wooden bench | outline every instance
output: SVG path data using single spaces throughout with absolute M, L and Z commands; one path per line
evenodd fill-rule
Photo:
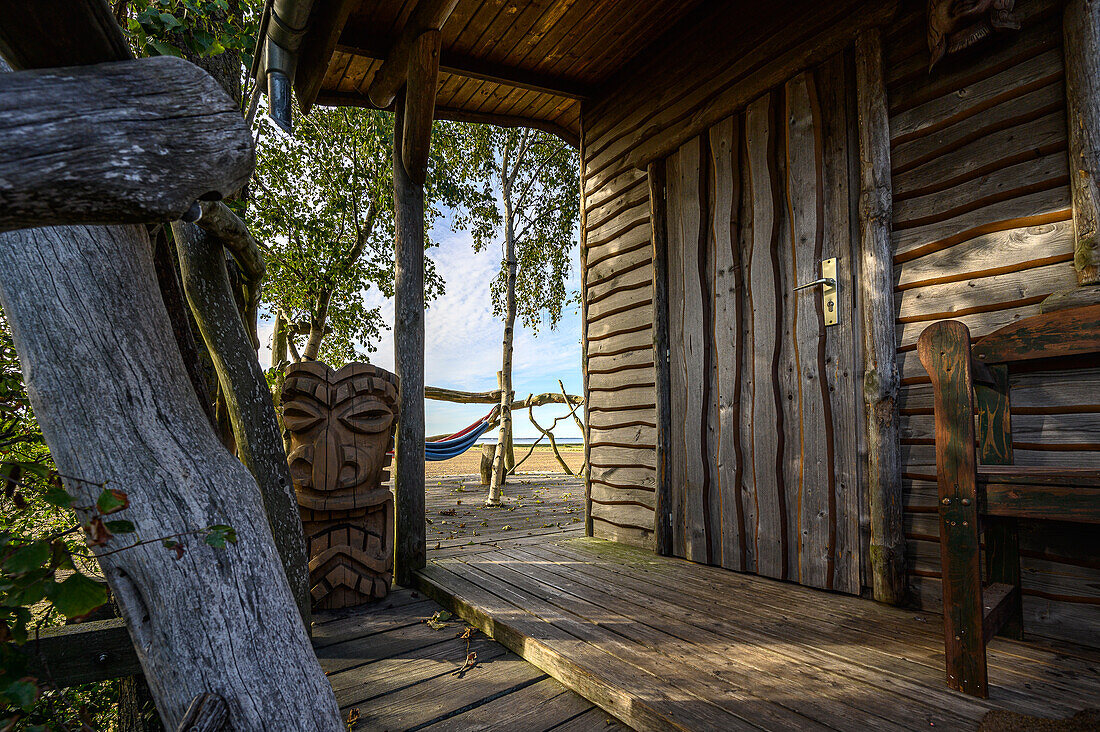
M 988 695 L 985 645 L 997 633 L 1022 638 L 1022 613 L 1017 520 L 1030 518 L 1100 524 L 1100 471 L 1094 468 L 1013 466 L 1009 376 L 1009 367 L 1042 359 L 1059 359 L 1056 367 L 1070 369 L 1100 365 L 1100 304 L 1034 316 L 1012 324 L 971 343 L 969 329 L 958 321 L 940 321 L 923 330 L 918 343 L 919 356 L 931 379 L 934 392 L 935 440 L 938 486 L 947 681 L 950 687 L 982 698 Z M 982 588 L 980 528 L 985 527 L 986 587 Z

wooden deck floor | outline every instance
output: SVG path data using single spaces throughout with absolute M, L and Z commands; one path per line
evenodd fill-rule
M 506 730 L 570 732 L 617 731 L 626 729 L 593 704 L 476 630 L 468 641 L 462 637 L 468 626 L 456 617 L 435 628 L 424 622 L 443 608 L 411 589 L 395 589 L 382 603 L 314 615 L 313 636 L 318 658 L 332 683 L 344 716 L 355 717 L 354 732 L 390 730 Z M 429 480 L 426 499 L 431 557 L 447 557 L 580 534 L 583 523 L 583 483 L 565 476 L 523 475 L 505 487 L 505 507 L 491 510 L 483 508 L 484 490 L 473 477 Z M 477 653 L 477 665 L 463 672 L 463 666 L 469 652 Z
M 381 604 L 370 609 L 357 608 L 351 613 L 330 613 L 318 616 L 314 623 L 314 644 L 322 666 L 331 681 L 345 719 L 354 719 L 353 732 L 412 730 L 520 730 L 566 732 L 601 730 L 612 732 L 625 729 L 597 707 L 497 643 L 475 631 L 468 641 L 461 638 L 468 625 L 455 618 L 434 629 L 424 622 L 442 608 L 410 589 L 397 589 Z M 464 662 L 470 652 L 477 653 L 477 665 L 462 673 Z
M 1005 709 L 1035 716 L 1065 718 L 1084 708 L 1100 706 L 1100 655 L 1081 650 L 1047 648 L 997 638 L 989 647 L 991 699 L 980 700 L 950 691 L 944 682 L 941 622 L 937 615 L 885 607 L 868 601 L 662 557 L 599 540 L 545 536 L 542 541 L 432 559 L 419 576 L 419 588 L 542 669 L 637 729 L 895 730 L 908 729 L 976 729 L 988 710 Z

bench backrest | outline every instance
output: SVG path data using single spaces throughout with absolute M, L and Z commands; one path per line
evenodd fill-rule
M 930 326 L 922 333 L 918 345 L 919 355 L 932 380 L 936 396 L 936 429 L 938 435 L 950 435 L 952 442 L 966 442 L 966 425 L 956 420 L 959 410 L 970 410 L 977 415 L 977 430 L 970 433 L 971 444 L 977 444 L 979 460 L 986 465 L 1008 465 L 1013 463 L 1010 401 L 1008 371 L 1010 366 L 1019 362 L 1100 354 L 1100 304 L 1041 314 L 1020 320 L 985 336 L 971 344 L 969 330 L 958 321 L 941 321 Z M 945 412 L 941 423 L 941 412 L 945 409 L 952 410 L 953 418 Z

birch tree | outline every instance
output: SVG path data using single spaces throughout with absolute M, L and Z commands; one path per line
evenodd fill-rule
M 294 139 L 268 132 L 261 134 L 249 224 L 264 243 L 269 271 L 263 299 L 275 318 L 272 366 L 287 359 L 287 350 L 296 359 L 319 359 L 337 367 L 355 358 L 358 343 L 371 352 L 386 326 L 379 308 L 366 306 L 365 294 L 374 289 L 386 297 L 393 297 L 393 247 L 394 235 L 392 161 L 393 114 L 374 110 L 318 108 L 300 120 Z M 426 231 L 442 207 L 458 201 L 464 188 L 460 180 L 442 173 L 440 165 L 432 165 L 426 185 Z M 429 300 L 443 293 L 444 284 L 429 258 L 426 262 L 426 295 Z M 306 338 L 300 351 L 297 339 Z
M 566 283 L 571 270 L 571 254 L 578 217 L 578 153 L 552 134 L 525 128 L 507 128 L 469 124 L 448 126 L 440 137 L 448 140 L 447 149 L 452 164 L 466 179 L 478 182 L 478 195 L 465 198 L 466 205 L 455 218 L 455 226 L 471 230 L 475 252 L 499 244 L 502 266 L 490 284 L 494 313 L 504 321 L 501 361 L 501 421 L 487 505 L 499 506 L 507 459 L 506 452 L 512 441 L 511 395 L 515 323 L 518 317 L 524 325 L 536 333 L 543 324 L 555 329 L 568 302 L 575 299 L 575 294 L 567 292 Z

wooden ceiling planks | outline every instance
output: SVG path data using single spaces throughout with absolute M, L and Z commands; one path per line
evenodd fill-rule
M 655 0 L 645 3 L 628 0 L 460 0 L 443 28 L 443 53 L 454 61 L 441 75 L 437 104 L 453 113 L 465 113 L 489 120 L 495 117 L 513 124 L 521 118 L 563 128 L 574 138 L 579 132 L 580 98 L 626 65 L 703 0 Z M 320 104 L 370 104 L 365 94 L 385 52 L 412 13 L 417 0 L 361 0 L 351 13 L 327 68 L 318 100 Z

